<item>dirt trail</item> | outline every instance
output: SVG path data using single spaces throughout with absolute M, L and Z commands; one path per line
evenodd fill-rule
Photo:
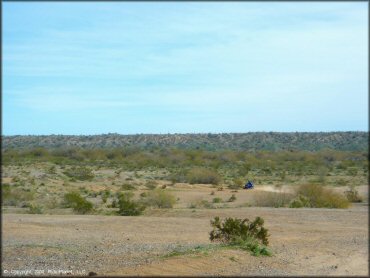
M 284 275 L 368 275 L 368 206 L 361 204 L 345 210 L 335 209 L 244 208 L 212 209 L 185 209 L 161 210 L 161 216 L 120 217 L 116 216 L 35 215 L 3 214 L 3 251 L 2 264 L 4 270 L 41 269 L 59 269 L 88 272 L 93 271 L 101 275 Z M 206 255 L 187 255 L 165 258 L 163 256 L 180 247 L 187 249 L 204 244 L 209 244 L 210 219 L 217 215 L 223 217 L 244 217 L 253 218 L 259 215 L 265 219 L 265 225 L 270 231 L 270 247 L 273 252 L 273 257 L 256 257 L 239 250 L 229 250 L 211 251 Z

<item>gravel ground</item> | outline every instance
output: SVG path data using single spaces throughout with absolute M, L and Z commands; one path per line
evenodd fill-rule
M 47 275 L 60 274 L 87 275 L 91 270 L 99 275 L 272 275 L 368 275 L 368 205 L 356 205 L 349 209 L 297 209 L 279 208 L 199 209 L 194 212 L 190 209 L 162 210 L 157 215 L 134 217 L 103 216 L 3 214 L 2 239 L 2 258 L 3 274 L 14 275 L 21 273 L 27 275 Z M 187 255 L 165 258 L 163 256 L 174 250 L 193 248 L 198 245 L 209 244 L 208 234 L 211 229 L 209 222 L 215 215 L 224 216 L 253 218 L 259 215 L 265 219 L 265 225 L 270 231 L 270 247 L 273 253 L 273 257 L 256 257 L 239 250 L 221 250 L 211 251 L 205 255 Z

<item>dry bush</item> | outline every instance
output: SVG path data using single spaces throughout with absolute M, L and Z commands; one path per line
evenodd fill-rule
M 300 186 L 297 190 L 297 196 L 303 196 L 308 199 L 309 206 L 317 208 L 321 207 L 332 208 L 348 208 L 350 204 L 348 200 L 342 195 L 333 191 L 333 190 L 329 189 L 317 184 L 305 184 Z
M 162 189 L 153 189 L 155 190 L 148 191 L 147 196 L 145 199 L 145 204 L 149 206 L 161 208 L 172 208 L 175 203 L 176 203 L 176 197 L 172 194 Z
M 198 200 L 194 202 L 192 202 L 189 206 L 189 208 L 202 208 L 211 209 L 215 208 L 213 204 L 206 200 L 201 199 L 199 200 Z
M 254 206 L 265 207 L 284 207 L 288 205 L 294 197 L 294 195 L 293 194 L 285 193 L 269 192 L 263 191 L 255 192 L 253 202 Z
M 349 190 L 344 192 L 348 201 L 351 202 L 362 202 L 362 199 L 358 192 L 355 188 L 355 186 L 351 185 Z

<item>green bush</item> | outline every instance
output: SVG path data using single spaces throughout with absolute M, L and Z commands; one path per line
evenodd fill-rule
M 164 190 L 160 189 L 157 189 L 150 191 L 147 193 L 147 197 L 145 199 L 145 203 L 149 206 L 161 208 L 172 208 L 173 206 L 176 202 L 176 197 L 172 194 Z
M 214 197 L 216 198 L 213 198 L 212 202 L 215 203 L 221 203 L 222 201 L 222 199 L 218 197 Z
M 301 195 L 308 199 L 309 207 L 318 208 L 322 207 L 331 208 L 348 208 L 350 203 L 345 197 L 338 193 L 337 193 L 318 184 L 305 184 L 300 186 L 297 190 L 297 196 Z
M 210 240 L 224 243 L 232 246 L 236 246 L 242 249 L 249 250 L 256 256 L 261 255 L 270 255 L 270 253 L 266 247 L 269 243 L 268 236 L 269 238 L 268 230 L 262 226 L 265 224 L 263 219 L 257 216 L 253 222 L 248 219 L 226 218 L 222 223 L 219 217 L 215 217 L 211 222 L 213 229 L 209 234 L 210 236 Z
M 217 172 L 216 171 L 205 168 L 194 168 L 190 170 L 186 176 L 187 181 L 191 184 L 197 184 L 195 183 L 204 184 L 215 184 L 215 185 L 219 184 L 219 183 L 221 179 Z
M 69 192 L 64 195 L 64 203 L 65 207 L 69 207 L 73 209 L 74 211 L 78 213 L 85 214 L 92 211 L 93 209 L 93 204 L 84 198 L 77 192 Z
M 134 194 L 131 192 L 127 192 L 120 194 L 120 195 L 118 199 L 118 205 L 119 211 L 117 212 L 121 215 L 126 216 L 134 216 L 141 215 L 145 209 L 145 205 L 141 202 L 139 202 L 132 200 Z
M 94 177 L 92 170 L 85 167 L 73 167 L 63 172 L 65 175 L 71 178 L 71 180 L 82 180 L 80 181 L 88 180 L 92 180 Z

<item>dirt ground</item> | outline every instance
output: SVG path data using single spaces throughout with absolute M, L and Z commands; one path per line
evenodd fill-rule
M 169 210 L 153 210 L 151 216 L 127 217 L 120 216 L 74 215 L 36 215 L 7 213 L 2 215 L 2 264 L 3 274 L 12 275 L 62 275 L 67 274 L 86 275 L 91 271 L 103 276 L 114 275 L 189 275 L 193 276 L 206 275 L 237 275 L 241 276 L 256 275 L 360 275 L 365 276 L 369 275 L 368 230 L 368 204 L 355 204 L 350 209 L 305 209 L 240 207 L 236 208 L 201 209 L 178 208 Z M 214 216 L 247 218 L 253 219 L 257 216 L 263 217 L 270 234 L 270 248 L 273 254 L 271 257 L 256 257 L 242 250 L 216 249 L 205 254 L 191 254 L 166 257 L 172 250 L 188 250 L 197 246 L 209 244 L 210 221 Z

